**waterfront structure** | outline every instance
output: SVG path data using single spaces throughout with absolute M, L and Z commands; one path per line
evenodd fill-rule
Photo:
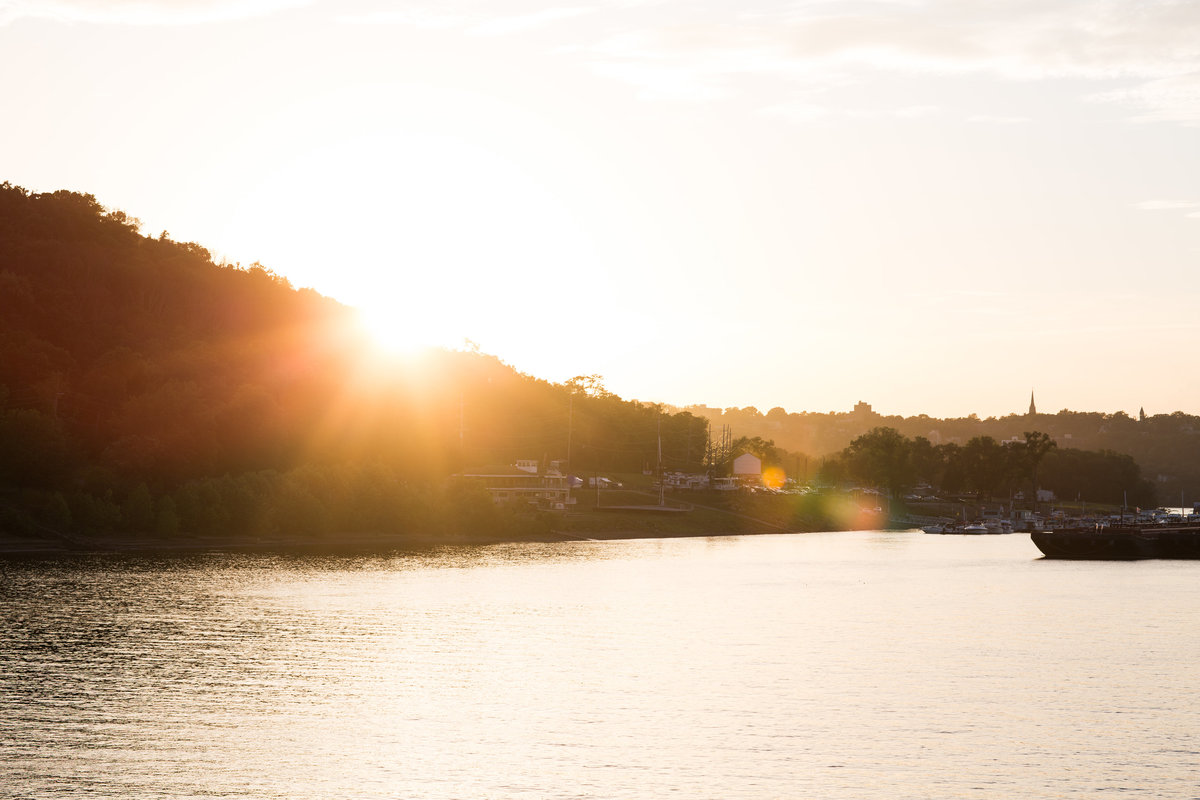
M 702 490 L 709 489 L 711 485 L 711 478 L 706 474 L 699 473 L 667 472 L 662 475 L 662 486 L 671 489 L 694 490 Z
M 481 484 L 487 489 L 495 503 L 523 502 L 540 508 L 554 510 L 564 510 L 575 501 L 570 496 L 570 478 L 559 470 L 556 462 L 543 471 L 535 460 L 519 460 L 513 465 L 487 467 L 459 474 L 455 478 Z
M 1032 532 L 1031 539 L 1047 558 L 1094 560 L 1177 559 L 1200 559 L 1200 527 L 1179 516 L 1180 522 L 1144 523 L 1122 517 L 1119 522 L 1112 524 L 1098 522 L 1053 530 Z
M 733 477 L 743 484 L 750 485 L 757 485 L 762 483 L 762 460 L 750 453 L 743 453 L 734 459 L 732 469 Z

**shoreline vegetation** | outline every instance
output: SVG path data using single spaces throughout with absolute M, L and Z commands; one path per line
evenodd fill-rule
M 328 525 L 337 525 L 328 509 L 309 509 L 314 515 L 303 532 L 266 526 L 266 515 L 258 512 L 259 525 L 234 534 L 215 527 L 199 534 L 149 529 L 139 534 L 114 532 L 86 535 L 39 526 L 16 533 L 0 530 L 0 555 L 147 552 L 243 551 L 292 552 L 384 552 L 454 545 L 723 536 L 775 533 L 798 533 L 890 527 L 888 516 L 858 506 L 851 497 L 840 494 L 781 495 L 707 491 L 667 496 L 663 506 L 648 486 L 627 489 L 579 490 L 570 512 L 524 510 L 513 506 L 496 505 L 469 486 L 455 486 L 449 493 L 457 506 L 438 517 L 426 515 L 424 525 L 391 529 L 352 527 L 322 529 L 312 521 L 323 517 Z

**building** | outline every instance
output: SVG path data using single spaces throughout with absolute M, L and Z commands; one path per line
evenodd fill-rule
M 527 503 L 538 508 L 553 510 L 564 510 L 575 501 L 570 496 L 570 478 L 558 469 L 558 462 L 553 462 L 549 469 L 541 470 L 536 460 L 519 460 L 513 465 L 487 467 L 462 473 L 455 478 L 484 485 L 495 503 Z
M 662 484 L 664 488 L 683 490 L 705 490 L 710 488 L 711 480 L 707 474 L 691 474 L 679 472 L 667 472 L 662 475 Z
M 761 483 L 762 477 L 762 464 L 761 459 L 750 453 L 744 453 L 734 458 L 732 470 L 733 476 L 739 483 L 757 485 Z

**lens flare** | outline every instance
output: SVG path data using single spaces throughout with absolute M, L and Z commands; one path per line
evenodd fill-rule
M 777 467 L 767 467 L 762 472 L 762 481 L 765 486 L 771 489 L 780 489 L 785 485 L 786 479 L 786 475 L 783 470 Z

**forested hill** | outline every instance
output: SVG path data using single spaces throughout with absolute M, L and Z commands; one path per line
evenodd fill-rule
M 1122 412 L 1109 413 L 1062 410 L 1055 413 L 1016 413 L 1000 417 L 980 418 L 973 414 L 965 418 L 939 419 L 924 415 L 909 417 L 881 415 L 862 402 L 852 412 L 790 413 L 778 406 L 764 413 L 753 407 L 717 409 L 692 405 L 688 410 L 709 420 L 715 430 L 728 424 L 734 436 L 757 437 L 773 440 L 777 446 L 818 458 L 839 453 L 856 438 L 880 427 L 889 427 L 910 438 L 922 437 L 935 445 L 965 445 L 973 438 L 987 436 L 1001 442 L 1021 438 L 1026 431 L 1047 432 L 1063 450 L 1110 451 L 1131 456 L 1140 465 L 1142 474 L 1155 484 L 1160 502 L 1178 503 L 1182 491 L 1190 504 L 1200 490 L 1200 417 L 1178 411 L 1132 417 Z M 1027 402 L 1027 394 L 1017 400 Z
M 0 186 L 0 385 L 5 409 L 21 412 L 23 445 L 9 448 L 0 477 L 12 483 L 54 486 L 85 468 L 105 468 L 119 477 L 165 483 L 199 475 L 286 464 L 296 453 L 294 436 L 314 407 L 326 401 L 343 372 L 338 348 L 346 345 L 350 310 L 310 290 L 294 291 L 286 281 L 258 265 L 245 269 L 217 266 L 201 246 L 140 236 L 136 221 L 121 212 L 107 212 L 93 197 L 64 191 L 35 195 L 7 184 Z
M 93 196 L 66 191 L 38 194 L 0 183 L 0 528 L 40 526 L 77 533 L 267 531 L 291 524 L 316 532 L 453 527 L 433 502 L 451 473 L 473 465 L 567 458 L 575 469 L 638 470 L 655 459 L 660 428 L 665 459 L 674 467 L 698 468 L 706 448 L 705 422 L 687 413 L 666 415 L 657 407 L 617 399 L 594 378 L 554 384 L 520 374 L 493 357 L 475 353 L 438 351 L 419 361 L 388 362 L 372 352 L 350 309 L 309 289 L 297 289 L 265 267 L 218 265 L 201 245 L 141 236 L 136 219 L 103 207 Z M 397 314 L 423 298 L 397 297 Z M 458 498 L 447 506 L 472 506 Z

